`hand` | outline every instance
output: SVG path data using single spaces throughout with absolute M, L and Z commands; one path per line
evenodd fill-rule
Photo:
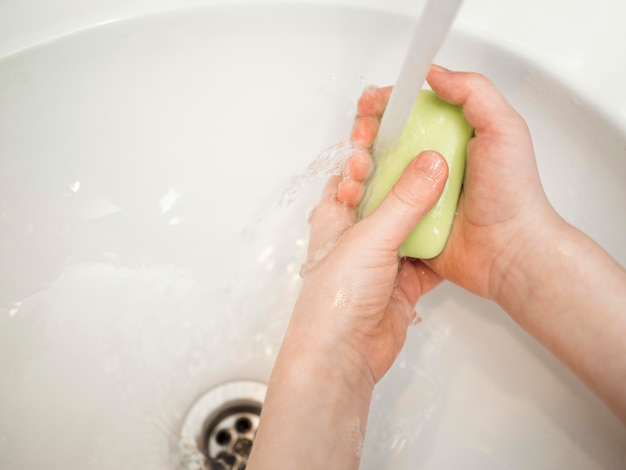
M 626 423 L 626 395 L 623 390 L 626 377 L 626 313 L 626 270 L 590 238 L 566 222 L 550 205 L 540 183 L 530 136 L 525 123 L 487 79 L 477 74 L 452 72 L 434 66 L 428 77 L 431 87 L 445 101 L 462 106 L 465 116 L 475 129 L 475 137 L 469 142 L 464 187 L 450 239 L 443 253 L 428 264 L 438 273 L 477 294 L 494 300 L 523 328 L 549 350 L 585 383 Z
M 355 208 L 363 193 L 363 184 L 371 167 L 369 151 L 377 131 L 383 104 L 389 91 L 371 88 L 366 91 L 360 101 L 352 137 L 355 152 L 349 163 L 345 178 L 335 177 L 329 181 L 323 193 L 321 201 L 312 214 L 308 259 L 302 269 L 303 284 L 290 325 L 291 331 L 301 324 L 307 329 L 299 337 L 323 337 L 366 365 L 373 384 L 381 378 L 396 358 L 405 341 L 407 327 L 416 320 L 414 308 L 418 298 L 440 282 L 440 277 L 419 260 L 398 260 L 398 249 L 408 234 L 439 198 L 447 177 L 447 166 L 444 158 L 434 152 L 423 152 L 413 161 L 385 200 L 373 214 L 355 224 Z
M 423 152 L 412 161 L 388 196 L 372 214 L 356 223 L 356 207 L 363 194 L 363 185 L 372 166 L 369 153 L 389 90 L 370 88 L 361 98 L 352 138 L 355 150 L 344 176 L 329 179 L 319 204 L 312 214 L 308 258 L 302 268 L 302 287 L 270 379 L 261 420 L 248 468 L 275 468 L 278 461 L 282 468 L 326 469 L 331 468 L 358 469 L 370 401 L 374 386 L 391 366 L 405 342 L 407 328 L 415 319 L 414 307 L 419 297 L 436 286 L 442 279 L 419 260 L 399 260 L 398 249 L 408 234 L 440 197 L 449 171 L 444 158 L 435 152 Z M 317 438 L 311 441 L 293 432 L 293 424 L 306 422 L 309 433 Z
M 480 296 L 498 300 L 507 269 L 523 252 L 523 248 L 538 231 L 545 237 L 551 228 L 562 220 L 548 201 L 542 188 L 537 170 L 532 142 L 526 123 L 487 79 L 479 74 L 450 72 L 440 67 L 433 67 L 428 77 L 431 87 L 444 101 L 461 106 L 466 117 L 475 130 L 475 137 L 468 143 L 466 172 L 464 185 L 450 239 L 443 253 L 429 264 L 443 276 Z
M 549 203 L 540 182 L 530 135 L 525 122 L 488 80 L 479 74 L 454 72 L 433 65 L 428 77 L 431 87 L 443 101 L 462 106 L 465 116 L 476 132 L 468 145 L 464 185 L 450 237 L 444 250 L 437 258 L 423 262 L 441 276 L 476 294 L 496 301 L 517 323 L 557 357 L 599 396 L 626 424 L 626 396 L 623 392 L 626 375 L 626 345 L 623 340 L 626 330 L 626 270 L 592 240 L 560 217 Z M 371 161 L 355 157 L 348 169 L 352 179 L 349 193 L 358 196 L 360 176 L 371 168 Z M 372 95 L 375 111 L 383 113 L 387 95 Z M 373 126 L 361 126 L 368 139 Z
M 524 120 L 485 77 L 474 73 L 452 72 L 434 65 L 427 77 L 431 87 L 443 101 L 462 106 L 465 116 L 475 130 L 475 135 L 468 144 L 466 172 L 458 209 L 449 240 L 442 254 L 425 263 L 443 277 L 482 297 L 498 300 L 507 268 L 523 253 L 523 248 L 540 228 L 543 236 L 561 219 L 548 202 L 539 180 L 531 138 Z M 378 93 L 373 106 L 380 114 L 384 110 L 386 94 Z M 362 172 L 369 171 L 366 160 L 360 160 L 357 170 L 352 173 L 354 180 L 359 181 Z

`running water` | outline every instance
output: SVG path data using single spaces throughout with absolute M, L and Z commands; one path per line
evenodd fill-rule
M 453 22 L 462 0 L 430 0 L 424 8 L 416 26 L 402 67 L 390 97 L 381 121 L 381 125 L 375 142 L 373 154 L 376 157 L 391 150 L 401 135 L 419 92 L 422 87 L 429 69 Z

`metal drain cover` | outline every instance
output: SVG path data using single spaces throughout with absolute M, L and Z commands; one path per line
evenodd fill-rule
M 251 381 L 238 381 L 225 383 L 210 390 L 197 401 L 190 410 L 182 427 L 181 436 L 184 451 L 188 460 L 190 453 L 195 456 L 193 468 L 215 470 L 244 470 L 253 444 L 259 422 L 260 413 L 267 388 L 265 384 Z

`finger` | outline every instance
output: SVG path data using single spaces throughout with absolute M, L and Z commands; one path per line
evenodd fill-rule
M 357 117 L 362 116 L 370 116 L 380 118 L 384 111 L 392 89 L 392 87 L 386 87 L 380 88 L 371 86 L 364 90 L 357 104 Z
M 367 149 L 372 146 L 380 125 L 380 120 L 386 106 L 391 91 L 391 87 L 379 88 L 371 86 L 365 89 L 360 98 L 357 105 L 357 113 L 353 129 L 351 135 L 351 141 L 355 147 Z
M 416 260 L 404 259 L 397 277 L 397 288 L 401 290 L 411 305 L 415 306 L 420 297 L 434 289 L 442 280 L 441 276 L 427 266 L 421 260 Z
M 373 248 L 397 251 L 400 246 L 408 235 L 422 218 L 433 206 L 440 196 L 447 179 L 448 169 L 445 159 L 438 153 L 433 151 L 425 151 L 416 157 L 408 166 L 400 178 L 379 206 L 359 224 L 359 230 L 364 230 L 368 232 L 367 238 Z
M 336 239 L 348 227 L 354 223 L 354 208 L 347 205 L 338 200 L 338 196 L 339 185 L 342 180 L 341 176 L 332 176 L 328 181 L 323 191 L 319 202 L 312 212 L 309 220 L 310 224 L 309 252 L 316 250 L 318 247 L 326 245 L 332 240 Z
M 363 150 L 357 150 L 348 160 L 346 167 L 346 172 L 345 176 L 357 182 L 364 182 L 369 176 L 373 168 L 373 162 L 370 152 Z
M 497 89 L 490 80 L 481 74 L 466 72 L 453 72 L 439 66 L 433 65 L 430 70 L 427 79 L 431 87 L 440 98 L 448 103 L 461 106 L 467 120 L 477 133 L 510 133 L 511 126 L 526 125 L 523 119 Z
M 373 168 L 373 162 L 370 153 L 362 149 L 362 151 L 357 151 L 349 159 L 345 168 L 343 181 L 339 184 L 337 197 L 339 201 L 349 206 L 356 207 L 360 202 L 364 193 L 365 183 Z
M 530 133 L 525 121 L 512 107 L 504 97 L 486 77 L 476 73 L 454 72 L 433 65 L 428 76 L 429 83 L 433 89 L 443 100 L 453 104 L 462 106 L 464 114 L 470 124 L 474 127 L 476 136 L 469 141 L 467 148 L 467 159 L 464 182 L 465 191 L 468 196 L 467 201 L 482 201 L 474 205 L 474 215 L 484 208 L 483 216 L 489 211 L 492 217 L 507 207 L 507 201 L 518 201 L 517 197 L 509 192 L 510 197 L 501 197 L 497 205 L 499 210 L 481 203 L 492 199 L 496 183 L 501 195 L 510 187 L 540 188 L 536 194 L 542 193 Z M 505 184 L 513 179 L 518 183 L 513 185 Z
M 363 196 L 364 192 L 364 184 L 350 179 L 345 179 L 340 183 L 338 188 L 337 199 L 344 204 L 351 207 L 356 207 L 360 202 Z
M 372 146 L 379 129 L 380 123 L 380 119 L 375 116 L 357 116 L 352 130 L 350 139 L 353 146 L 358 149 L 367 149 Z

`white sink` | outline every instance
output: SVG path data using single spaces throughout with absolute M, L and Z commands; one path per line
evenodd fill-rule
M 274 207 L 282 192 L 319 152 L 348 136 L 357 97 L 365 84 L 393 84 L 414 24 L 406 2 L 296 2 L 291 4 L 188 2 L 185 9 L 173 9 L 177 2 L 159 2 L 161 13 L 137 0 L 124 9 L 94 0 L 90 17 L 71 1 L 59 1 L 61 8 L 46 29 L 15 0 L 4 3 L 2 25 L 16 25 L 0 63 L 0 469 L 169 469 L 179 467 L 179 432 L 188 409 L 208 388 L 234 379 L 266 382 L 299 285 L 298 270 L 305 252 L 307 211 L 315 204 L 322 179 L 305 187 L 291 207 Z M 378 388 L 372 408 L 362 463 L 362 469 L 534 468 L 619 469 L 626 464 L 626 430 L 578 381 L 492 304 L 475 298 L 452 285 L 443 285 L 417 305 L 425 321 L 412 329 L 404 352 Z M 535 141 L 541 175 L 551 201 L 568 220 L 585 230 L 625 265 L 626 94 L 614 85 L 626 78 L 626 66 L 613 62 L 626 56 L 626 41 L 615 42 L 611 53 L 591 55 L 624 31 L 610 33 L 626 6 L 605 0 L 597 17 L 585 17 L 584 6 L 563 2 L 560 17 L 539 19 L 530 14 L 511 19 L 494 0 L 468 0 L 437 61 L 446 67 L 479 71 L 491 77 L 529 122 Z M 571 40 L 590 30 L 589 41 Z

